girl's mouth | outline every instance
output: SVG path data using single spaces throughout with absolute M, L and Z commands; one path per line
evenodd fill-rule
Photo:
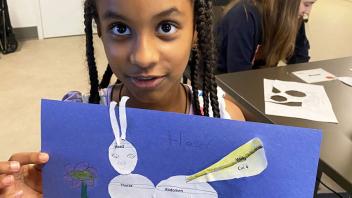
M 133 85 L 139 88 L 146 89 L 153 89 L 159 86 L 165 78 L 165 76 L 133 76 L 135 77 L 130 77 L 131 81 Z

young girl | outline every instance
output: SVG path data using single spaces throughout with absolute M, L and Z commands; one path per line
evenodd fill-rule
M 243 116 L 240 110 L 231 102 L 224 98 L 224 93 L 220 90 L 218 94 L 212 67 L 215 63 L 211 31 L 211 11 L 212 7 L 211 0 L 86 0 L 85 5 L 86 50 L 91 87 L 89 97 L 76 92 L 71 92 L 63 98 L 67 101 L 74 101 L 107 104 L 112 100 L 118 102 L 122 96 L 130 96 L 127 107 L 132 107 L 199 115 L 210 116 L 243 120 Z M 41 175 L 40 166 L 48 161 L 49 156 L 44 153 L 20 153 L 12 156 L 8 162 L 0 162 L 0 197 L 41 197 Z M 99 36 L 103 42 L 109 65 L 100 84 L 95 63 L 93 43 L 92 24 L 93 19 L 97 22 Z M 182 85 L 180 80 L 188 63 L 192 69 L 192 86 Z M 106 88 L 113 73 L 123 83 Z M 204 61 L 204 66 L 199 64 L 200 59 Z M 190 53 L 192 57 L 189 62 Z
M 310 46 L 305 31 L 305 27 L 303 21 L 304 16 L 308 16 L 312 7 L 316 0 L 233 0 L 225 10 L 226 14 L 220 23 L 217 29 L 219 53 L 219 68 L 220 72 L 232 72 L 241 71 L 263 67 L 272 67 L 277 65 L 281 61 L 285 61 L 289 64 L 308 62 L 310 58 L 308 51 Z

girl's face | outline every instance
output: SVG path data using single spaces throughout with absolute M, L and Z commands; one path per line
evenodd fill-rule
M 308 15 L 307 16 L 310 14 L 313 4 L 317 1 L 315 0 L 301 0 L 300 6 L 299 9 L 299 17 L 304 17 L 304 15 Z
M 179 86 L 180 79 L 187 65 L 192 45 L 194 32 L 193 13 L 193 3 L 189 0 L 97 0 L 97 5 L 100 35 L 104 46 L 108 61 L 114 74 L 121 80 L 127 89 L 128 93 L 133 97 L 148 102 L 158 101 L 165 96 L 175 91 Z

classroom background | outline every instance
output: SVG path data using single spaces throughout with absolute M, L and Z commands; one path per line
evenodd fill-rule
M 19 42 L 19 46 L 16 52 L 6 55 L 0 54 L 0 71 L 1 75 L 0 82 L 0 160 L 7 160 L 11 153 L 23 151 L 36 151 L 40 149 L 40 99 L 43 98 L 60 100 L 65 93 L 71 90 L 79 90 L 88 93 L 89 87 L 85 64 L 85 36 L 68 36 L 72 33 L 56 37 L 55 33 L 46 32 L 45 28 L 52 28 L 54 21 L 43 21 L 45 13 L 50 15 L 50 11 L 39 13 L 36 9 L 36 5 L 27 0 L 8 0 L 12 24 Z M 318 0 L 314 6 L 306 28 L 311 47 L 310 51 L 311 61 L 324 60 L 352 56 L 352 0 Z M 99 38 L 95 37 L 95 50 L 98 67 L 101 75 L 106 67 L 107 62 Z M 323 179 L 338 191 L 339 187 L 326 177 Z M 77 17 L 81 17 L 81 11 L 77 11 Z M 83 22 L 80 27 L 79 31 L 83 31 Z M 41 23 L 36 23 L 42 19 Z M 322 186 L 321 191 L 325 191 Z

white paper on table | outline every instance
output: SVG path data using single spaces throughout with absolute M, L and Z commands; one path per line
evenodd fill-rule
M 317 69 L 305 70 L 293 72 L 292 73 L 299 78 L 308 83 L 315 83 L 320 82 L 333 80 L 335 79 L 335 75 L 332 74 L 323 69 L 319 68 Z
M 338 123 L 338 121 L 334 113 L 332 106 L 323 86 L 319 85 L 314 85 L 303 83 L 285 81 L 273 80 L 264 79 L 264 89 L 265 109 L 265 113 L 269 115 L 274 115 L 279 116 L 300 118 L 309 120 L 325 122 Z
M 352 86 L 352 77 L 338 77 L 337 79 L 346 84 L 347 85 Z

